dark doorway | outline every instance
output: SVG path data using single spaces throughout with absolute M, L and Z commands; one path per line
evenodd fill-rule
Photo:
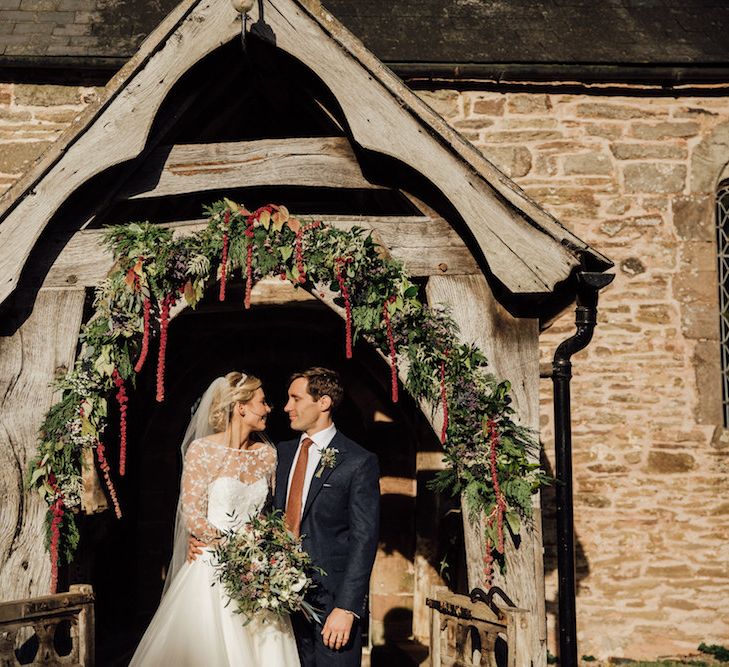
M 117 521 L 110 512 L 82 519 L 83 538 L 78 562 L 71 573 L 72 581 L 91 582 L 96 593 L 97 653 L 101 665 L 125 665 L 157 607 L 170 556 L 181 463 L 179 447 L 194 402 L 214 378 L 236 368 L 261 376 L 274 410 L 269 422 L 269 436 L 275 441 L 294 437 L 282 409 L 291 372 L 313 365 L 331 366 L 341 372 L 347 397 L 336 416 L 337 427 L 378 455 L 383 480 L 412 480 L 413 493 L 398 493 L 398 484 L 384 493 L 380 554 L 383 560 L 395 553 L 412 564 L 419 544 L 426 540 L 433 567 L 437 567 L 440 533 L 438 514 L 448 507 L 424 487 L 416 469 L 417 452 L 441 447 L 419 408 L 403 391 L 398 406 L 390 401 L 390 377 L 388 365 L 368 344 L 357 344 L 354 359 L 345 360 L 344 323 L 336 314 L 317 300 L 254 307 L 249 311 L 242 310 L 242 289 L 234 284 L 224 305 L 209 294 L 196 311 L 188 309 L 172 321 L 169 332 L 165 403 L 154 401 L 156 360 L 153 354 L 138 379 L 136 390 L 130 391 L 127 473 L 124 479 L 115 478 L 124 516 Z M 413 604 L 412 581 L 404 583 L 397 600 L 388 581 L 377 582 L 377 567 L 372 586 L 374 614 L 385 615 L 391 605 Z M 408 638 L 410 628 L 399 629 L 401 637 Z M 418 504 L 429 515 L 419 518 Z M 113 443 L 109 440 L 110 455 L 114 461 Z M 109 415 L 113 431 L 116 415 Z

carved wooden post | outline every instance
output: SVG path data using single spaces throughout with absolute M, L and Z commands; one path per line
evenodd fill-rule
M 474 342 L 486 354 L 494 374 L 512 382 L 512 395 L 518 421 L 523 425 L 537 429 L 539 401 L 538 324 L 535 319 L 517 319 L 511 316 L 495 299 L 485 278 L 480 275 L 467 276 L 434 276 L 428 281 L 427 294 L 430 306 L 442 304 L 450 308 L 452 317 L 460 328 L 463 342 Z M 517 664 L 538 667 L 546 666 L 546 619 L 544 605 L 544 585 L 540 511 L 538 495 L 535 499 L 533 527 L 522 526 L 520 548 L 515 548 L 511 540 L 506 540 L 508 571 L 505 577 L 495 576 L 495 583 L 502 586 L 518 607 L 527 609 L 529 613 L 523 622 L 529 625 L 526 644 Z M 484 547 L 481 520 L 476 526 L 468 520 L 467 511 L 463 506 L 464 531 L 469 584 L 470 588 L 483 586 L 483 565 Z
M 50 385 L 57 373 L 64 373 L 73 363 L 82 314 L 84 295 L 83 289 L 41 289 L 37 294 L 31 315 L 11 337 L 0 337 L 0 495 L 3 499 L 3 519 L 0 525 L 0 600 L 21 599 L 48 593 L 50 574 L 48 554 L 43 548 L 45 504 L 35 492 L 26 493 L 24 483 L 29 461 L 36 453 L 38 430 L 46 411 L 51 404 L 53 392 Z

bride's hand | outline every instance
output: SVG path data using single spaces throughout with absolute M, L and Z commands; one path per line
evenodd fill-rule
M 188 562 L 193 562 L 198 556 L 202 554 L 204 548 L 208 547 L 207 543 L 206 543 L 196 538 L 195 536 L 191 535 L 188 541 L 188 547 L 187 558 Z

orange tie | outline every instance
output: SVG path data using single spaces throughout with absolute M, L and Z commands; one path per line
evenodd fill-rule
M 286 525 L 293 534 L 298 537 L 300 536 L 300 529 L 302 509 L 302 499 L 305 477 L 308 461 L 308 454 L 310 446 L 314 443 L 309 437 L 303 439 L 292 479 L 286 508 L 285 517 Z

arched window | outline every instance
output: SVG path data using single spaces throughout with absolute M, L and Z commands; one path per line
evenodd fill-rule
M 718 270 L 720 321 L 720 345 L 722 376 L 722 400 L 724 427 L 729 429 L 729 180 L 725 180 L 720 184 L 717 194 L 716 218 Z

